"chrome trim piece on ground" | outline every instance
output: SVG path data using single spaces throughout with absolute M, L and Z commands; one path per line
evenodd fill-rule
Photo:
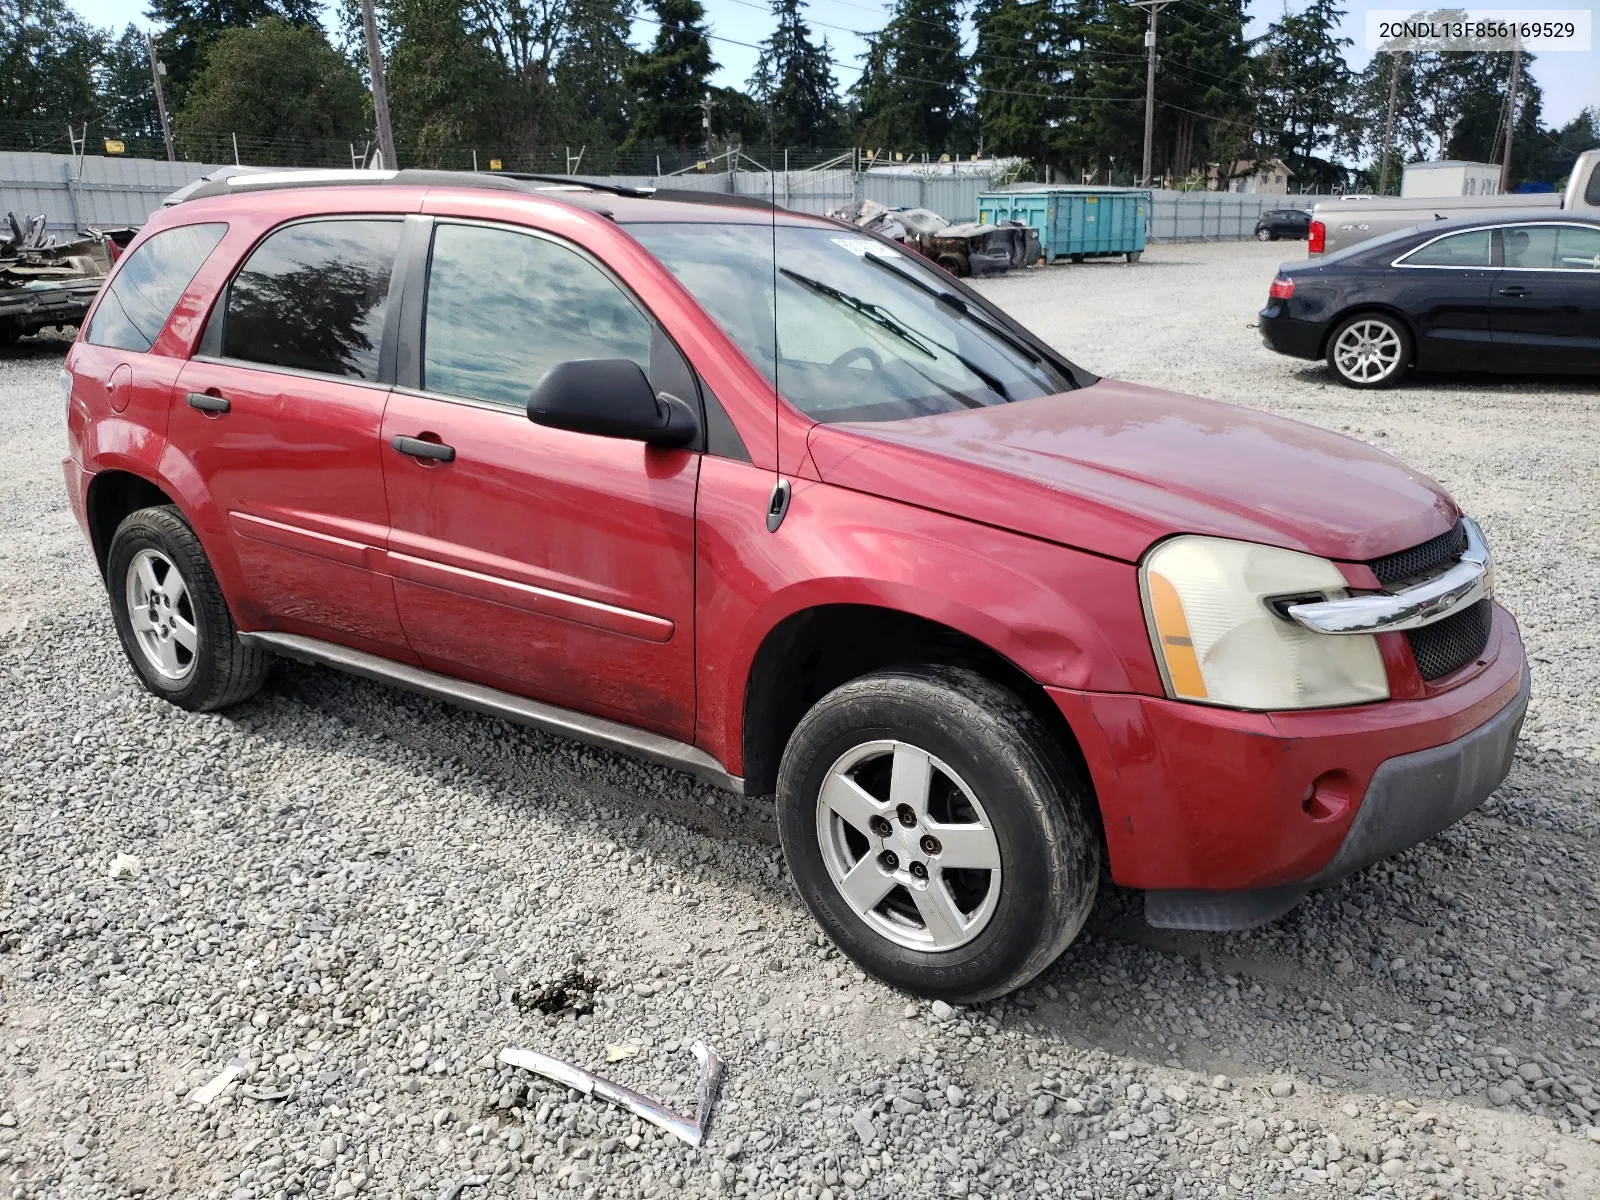
M 1456 565 L 1433 579 L 1395 594 L 1377 593 L 1341 599 L 1289 605 L 1286 612 L 1291 619 L 1314 632 L 1338 635 L 1398 632 L 1421 628 L 1441 620 L 1486 598 L 1492 585 L 1492 557 L 1478 525 L 1472 519 L 1461 518 L 1467 537 L 1467 548 Z
M 719 1056 L 699 1041 L 690 1047 L 701 1067 L 696 1109 L 693 1117 L 685 1117 L 658 1101 L 571 1064 L 533 1051 L 515 1047 L 504 1047 L 498 1057 L 501 1062 L 530 1071 L 587 1095 L 593 1095 L 624 1107 L 642 1119 L 667 1131 L 694 1148 L 702 1144 L 720 1083 L 723 1067 Z
M 437 673 L 315 638 L 278 632 L 240 632 L 240 639 L 281 655 L 314 664 L 330 666 L 369 679 L 417 692 L 467 709 L 626 754 L 690 774 L 736 795 L 744 795 L 744 779 L 730 775 L 715 758 L 694 746 L 598 716 L 567 709 Z

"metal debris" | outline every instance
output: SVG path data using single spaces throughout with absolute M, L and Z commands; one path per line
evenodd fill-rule
M 485 1187 L 491 1179 L 486 1175 L 480 1176 L 472 1176 L 456 1182 L 447 1184 L 439 1194 L 438 1200 L 458 1200 L 463 1190 L 467 1188 Z
M 605 1062 L 612 1063 L 630 1058 L 638 1054 L 640 1049 L 639 1045 L 628 1043 L 621 1044 L 607 1044 L 605 1048 Z
M 244 1097 L 260 1102 L 285 1100 L 291 1095 L 291 1090 L 287 1088 L 270 1089 L 256 1086 L 248 1086 L 241 1089 L 240 1094 Z
M 723 1066 L 721 1059 L 703 1043 L 696 1042 L 690 1048 L 702 1067 L 696 1107 L 693 1117 L 685 1117 L 656 1100 L 569 1063 L 526 1049 L 507 1047 L 500 1052 L 499 1061 L 522 1068 L 588 1095 L 593 1095 L 626 1108 L 640 1118 L 669 1132 L 692 1147 L 699 1147 L 704 1139 L 720 1082 Z

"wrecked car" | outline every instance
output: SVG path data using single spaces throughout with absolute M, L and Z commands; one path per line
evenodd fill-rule
M 107 232 L 92 230 L 61 243 L 57 234 L 47 231 L 44 214 L 20 220 L 15 213 L 7 213 L 4 230 L 0 230 L 0 345 L 8 345 L 20 337 L 50 326 L 72 326 L 80 324 L 108 271 L 118 233 L 124 246 L 131 240 L 134 230 Z
M 938 214 L 923 208 L 890 209 L 869 199 L 830 214 L 905 245 L 958 277 L 994 275 L 1033 265 L 1042 256 L 1039 231 L 1015 220 L 994 224 L 967 223 L 953 224 Z

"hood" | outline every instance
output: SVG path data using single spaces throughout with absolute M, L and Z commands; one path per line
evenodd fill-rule
M 1454 503 L 1434 481 L 1362 442 L 1307 425 L 1232 405 L 1110 380 L 1050 397 L 895 422 L 817 425 L 810 436 L 812 459 L 822 480 L 1131 562 L 1157 540 L 1176 533 L 1206 534 L 1269 544 L 1339 560 L 1364 561 L 1413 546 L 1447 531 L 1459 516 Z

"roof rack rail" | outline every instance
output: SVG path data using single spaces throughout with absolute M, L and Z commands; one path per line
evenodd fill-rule
M 569 189 L 614 195 L 634 199 L 657 199 L 675 202 L 751 208 L 769 211 L 778 207 L 772 199 L 726 192 L 676 188 L 647 188 L 601 182 L 571 176 L 521 172 L 469 172 L 421 168 L 377 170 L 359 168 L 246 170 L 235 172 L 233 168 L 217 172 L 211 180 L 180 190 L 169 203 L 231 194 L 245 190 L 268 190 L 321 186 L 398 184 L 468 187 L 517 191 Z M 556 186 L 551 188 L 530 189 L 524 185 L 542 183 Z
M 657 188 L 638 188 L 626 185 L 609 184 L 568 176 L 520 172 L 495 172 L 494 176 L 524 181 L 549 183 L 603 192 L 633 198 L 648 198 L 656 194 Z

